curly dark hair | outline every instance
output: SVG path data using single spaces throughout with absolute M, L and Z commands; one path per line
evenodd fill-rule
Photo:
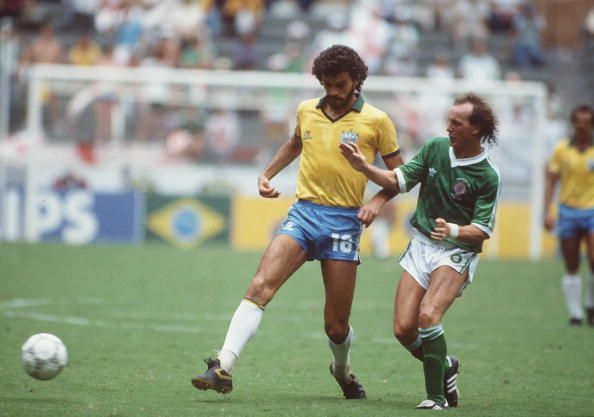
M 343 72 L 347 72 L 356 83 L 355 90 L 360 93 L 362 88 L 363 83 L 367 77 L 368 73 L 368 68 L 356 51 L 349 47 L 344 45 L 333 45 L 320 53 L 313 63 L 312 72 L 321 83 L 325 76 L 335 76 Z
M 458 105 L 468 103 L 472 104 L 473 108 L 472 112 L 469 117 L 470 124 L 480 126 L 481 142 L 489 144 L 490 146 L 497 144 L 498 124 L 499 123 L 490 104 L 484 99 L 473 93 L 467 93 L 467 94 L 460 96 L 455 99 L 454 104 Z

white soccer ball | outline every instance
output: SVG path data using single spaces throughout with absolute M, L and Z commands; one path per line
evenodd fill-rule
M 67 351 L 65 345 L 59 338 L 54 335 L 46 333 L 40 333 L 29 337 L 23 345 L 21 351 L 21 357 L 23 368 L 31 377 L 41 380 L 48 380 L 57 376 L 67 363 Z

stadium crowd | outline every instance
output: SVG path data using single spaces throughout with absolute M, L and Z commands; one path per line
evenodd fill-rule
M 448 83 L 457 79 L 480 80 L 493 79 L 514 82 L 548 72 L 530 70 L 546 67 L 550 59 L 540 40 L 547 26 L 546 20 L 530 2 L 522 0 L 436 0 L 419 2 L 404 0 L 351 1 L 309 0 L 163 0 L 13 0 L 0 2 L 0 16 L 2 20 L 2 42 L 6 51 L 3 66 L 12 79 L 10 131 L 23 128 L 28 67 L 41 63 L 58 63 L 82 66 L 116 66 L 309 72 L 313 57 L 332 44 L 348 44 L 360 52 L 371 74 L 427 77 Z M 395 122 L 404 141 L 418 148 L 417 137 L 424 137 L 421 117 L 402 100 L 402 106 L 394 112 Z M 133 137 L 143 142 L 174 134 L 179 126 L 165 127 L 165 131 L 141 123 Z M 57 105 L 52 106 L 50 99 L 47 118 L 55 128 L 49 130 L 60 136 Z M 110 135 L 105 123 L 96 123 L 94 141 Z M 204 147 L 199 140 L 187 153 L 194 159 L 202 158 Z M 558 99 L 551 84 L 551 113 L 559 113 Z M 108 107 L 99 105 L 95 117 L 107 117 Z M 224 114 L 231 126 L 238 123 L 236 114 Z M 324 18 L 315 10 L 332 5 Z M 585 35 L 594 24 L 591 16 L 585 23 Z M 155 114 L 146 113 L 140 119 L 156 121 Z M 206 120 L 199 122 L 201 133 Z M 237 143 L 237 138 L 230 138 L 229 143 Z M 278 135 L 286 137 L 287 129 Z M 228 132 L 241 130 L 233 127 Z

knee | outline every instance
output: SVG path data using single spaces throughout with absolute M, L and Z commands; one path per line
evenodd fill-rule
M 436 309 L 431 306 L 426 306 L 421 308 L 418 319 L 418 324 L 420 328 L 428 328 L 436 325 L 441 322 L 441 317 L 439 313 Z
M 394 323 L 393 329 L 394 335 L 399 342 L 406 345 L 412 343 L 416 337 L 418 327 L 418 323 L 413 321 L 408 322 L 396 319 Z
M 261 306 L 267 305 L 273 297 L 275 293 L 274 288 L 267 284 L 266 280 L 261 277 L 257 276 L 251 282 L 244 297 L 252 301 Z
M 334 321 L 325 323 L 325 332 L 328 337 L 333 343 L 338 344 L 342 344 L 346 339 L 348 335 L 349 331 L 349 326 L 348 321 L 344 320 L 338 320 Z

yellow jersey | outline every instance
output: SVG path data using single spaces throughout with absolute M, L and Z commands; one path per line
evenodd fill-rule
M 363 174 L 354 170 L 340 153 L 339 146 L 340 142 L 356 142 L 369 162 L 373 162 L 378 152 L 383 157 L 390 156 L 399 152 L 396 136 L 396 129 L 386 113 L 367 103 L 359 96 L 349 112 L 333 122 L 322 110 L 323 99 L 314 99 L 303 101 L 297 109 L 295 135 L 301 139 L 303 147 L 300 159 L 299 173 L 297 183 L 296 198 L 327 206 L 357 208 L 362 206 L 367 179 Z
M 569 139 L 563 139 L 555 148 L 552 156 L 548 164 L 548 168 L 550 172 L 560 175 L 560 182 L 559 203 L 565 205 L 575 208 L 582 209 L 594 208 L 594 141 L 585 151 L 581 152 L 572 143 Z

